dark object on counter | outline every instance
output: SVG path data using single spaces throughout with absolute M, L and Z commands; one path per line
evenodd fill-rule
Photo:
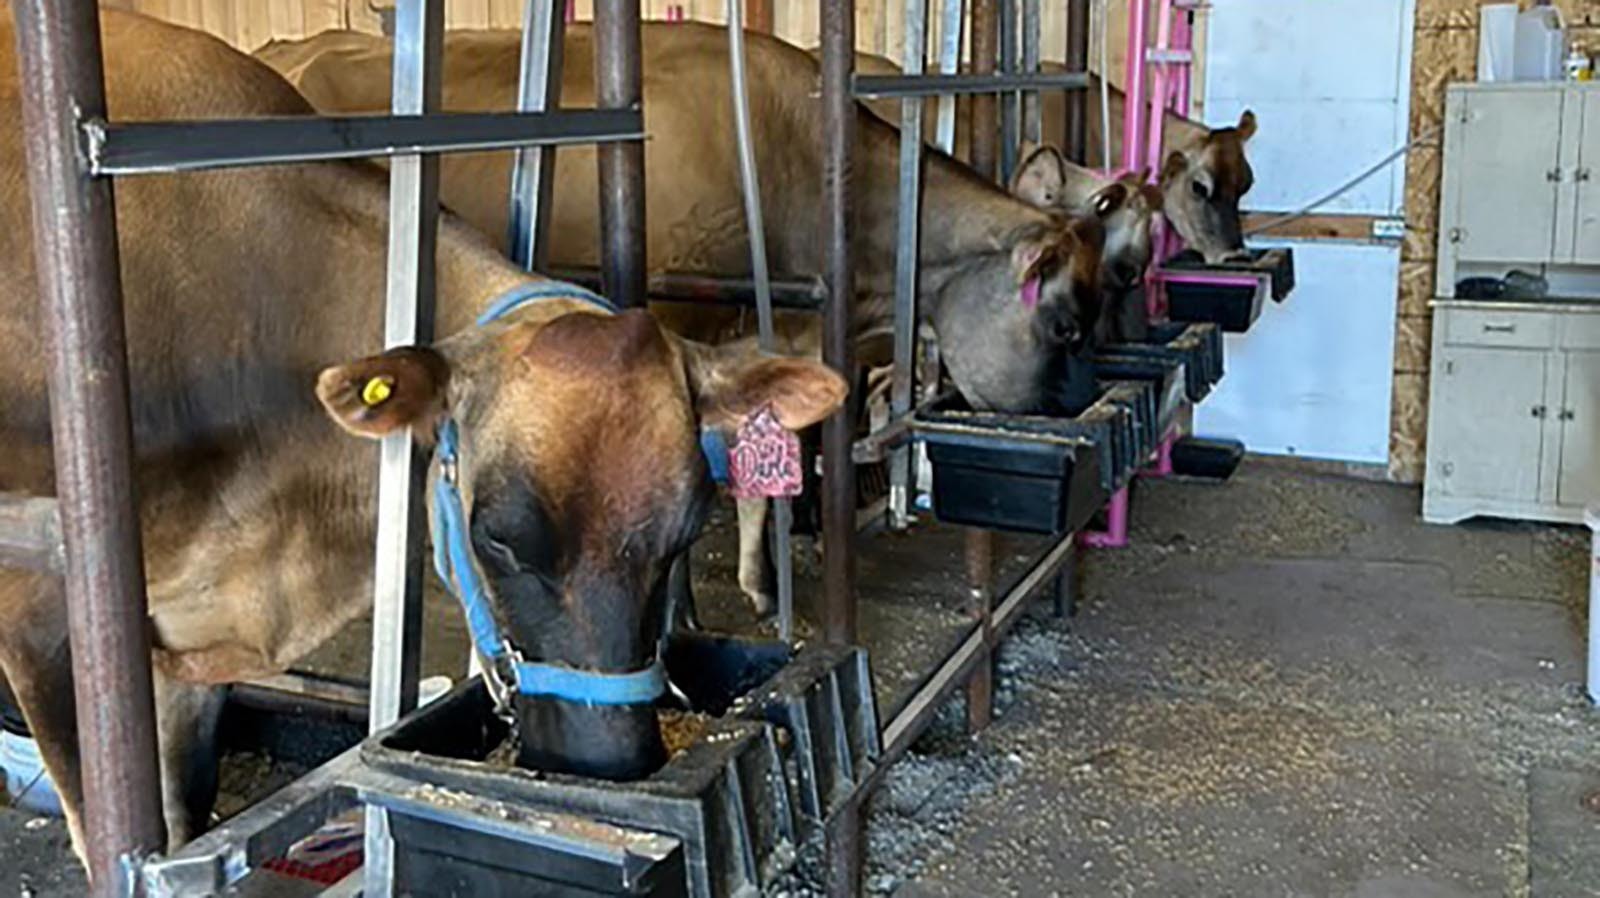
M 1455 290 L 1456 296 L 1461 299 L 1476 300 L 1497 300 L 1503 297 L 1505 289 L 1505 283 L 1501 279 L 1489 277 L 1471 277 L 1457 282 Z
M 1549 288 L 1548 280 L 1537 274 L 1515 269 L 1508 272 L 1503 278 L 1483 277 L 1464 278 L 1456 283 L 1455 296 L 1460 299 L 1485 301 L 1506 300 L 1532 300 L 1547 297 Z

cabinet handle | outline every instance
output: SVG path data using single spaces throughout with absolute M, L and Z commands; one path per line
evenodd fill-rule
M 1516 324 L 1486 324 L 1483 325 L 1483 333 L 1514 334 L 1516 331 Z
M 1562 171 L 1558 168 L 1554 168 L 1547 171 L 1546 176 L 1548 182 L 1555 183 L 1560 183 L 1563 179 Z
M 1576 182 L 1588 182 L 1591 178 L 1591 170 L 1586 167 L 1581 167 L 1575 170 L 1574 177 Z
M 1570 409 L 1561 409 L 1558 414 L 1558 419 L 1562 421 L 1571 421 L 1575 419 L 1575 413 Z
M 1450 229 L 1448 234 L 1450 242 L 1455 243 L 1460 243 L 1464 238 L 1465 232 L 1462 228 L 1454 227 Z
M 1536 405 L 1531 408 L 1531 417 L 1538 419 L 1543 419 L 1547 417 L 1547 407 L 1543 405 Z

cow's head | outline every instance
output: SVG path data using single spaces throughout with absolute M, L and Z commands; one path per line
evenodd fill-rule
M 1253 173 L 1245 155 L 1245 144 L 1256 132 L 1256 120 L 1252 112 L 1246 110 L 1235 127 L 1213 130 L 1195 146 L 1173 151 L 1166 159 L 1160 179 L 1165 198 L 1163 211 L 1187 246 L 1201 253 L 1210 264 L 1220 262 L 1244 250 L 1239 204 L 1241 199 L 1253 186 Z
M 1006 239 L 1003 251 L 987 255 L 961 267 L 937 286 L 930 316 L 938 337 L 942 356 L 962 394 L 974 407 L 1013 412 L 1032 412 L 1047 409 L 1059 386 L 1063 355 L 1083 350 L 1092 336 L 1100 310 L 1100 257 L 1104 242 L 1103 229 L 1097 219 L 1053 217 L 1042 223 L 1023 227 Z
M 1051 145 L 1024 145 L 1019 157 L 1023 160 L 1010 186 L 1014 195 L 1036 206 L 1069 214 L 1095 216 L 1104 226 L 1101 277 L 1104 288 L 1117 294 L 1137 287 L 1150 263 L 1153 251 L 1152 224 L 1163 203 L 1160 189 L 1149 183 L 1148 172 L 1132 173 L 1113 179 L 1073 164 Z
M 658 655 L 669 565 L 696 538 L 715 492 L 700 445 L 703 427 L 731 431 L 764 408 L 791 430 L 809 426 L 837 408 L 847 392 L 843 379 L 817 362 L 707 347 L 669 335 L 643 310 L 613 315 L 577 311 L 551 318 L 547 306 L 456 334 L 430 348 L 408 347 L 324 370 L 316 388 L 327 412 L 349 432 L 373 439 L 407 426 L 427 441 L 447 418 L 460 436 L 454 476 L 470 546 L 466 556 L 484 584 L 499 632 L 525 659 L 590 672 L 618 674 L 648 670 Z M 649 703 L 597 706 L 557 698 L 517 695 L 514 700 L 521 766 L 617 779 L 645 776 L 665 760 L 655 712 Z M 440 464 L 437 454 L 430 473 L 430 511 L 438 522 Z

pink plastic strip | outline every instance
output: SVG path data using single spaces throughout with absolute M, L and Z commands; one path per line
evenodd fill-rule
M 1125 548 L 1129 543 L 1129 490 L 1125 486 L 1113 495 L 1107 507 L 1107 518 L 1108 528 L 1104 531 L 1093 531 L 1082 533 L 1079 538 L 1080 544 L 1090 548 Z

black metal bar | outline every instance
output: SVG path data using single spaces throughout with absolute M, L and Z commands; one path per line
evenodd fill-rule
M 831 293 L 824 319 L 823 360 L 853 384 L 856 380 L 851 326 L 855 285 L 852 184 L 856 128 L 856 104 L 849 90 L 854 67 L 855 0 L 827 0 L 821 8 L 821 51 L 823 226 L 824 261 Z M 823 502 L 824 586 L 823 607 L 824 639 L 839 644 L 854 644 L 856 635 L 855 557 L 854 544 L 857 489 L 851 450 L 858 398 L 853 396 L 823 424 Z
M 646 258 L 645 175 L 643 145 L 639 141 L 602 145 L 597 149 L 601 217 L 601 261 L 605 281 L 603 293 L 622 306 L 643 306 L 646 302 Z M 594 26 L 597 106 L 604 109 L 640 111 L 642 103 L 642 61 L 639 0 L 612 0 L 596 4 Z
M 961 74 L 932 74 L 919 76 L 895 75 L 856 75 L 854 93 L 857 98 L 896 98 L 909 96 L 976 95 L 990 95 L 1021 90 L 1080 90 L 1088 87 L 1088 76 L 1080 72 L 1067 73 Z
M 0 565 L 48 573 L 60 573 L 64 562 L 61 532 L 56 499 L 0 493 Z
M 972 614 L 984 641 L 981 657 L 967 682 L 967 725 L 969 733 L 975 734 L 986 728 L 993 719 L 994 669 L 992 650 L 995 643 L 993 615 L 993 584 L 996 534 L 992 531 L 968 528 L 965 535 L 965 568 Z
M 1090 0 L 1068 0 L 1066 47 L 1066 67 L 1073 72 L 1088 73 L 1089 26 L 1089 12 Z M 1087 156 L 1087 122 L 1088 100 L 1086 90 L 1069 94 L 1066 98 L 1066 113 L 1065 132 L 1062 136 L 1064 148 L 1069 157 L 1080 164 L 1085 163 Z M 1085 73 L 1085 88 L 1088 79 Z
M 972 106 L 970 144 L 972 166 L 984 176 L 992 179 L 997 176 L 998 149 L 997 98 L 993 93 L 983 93 L 973 97 Z M 971 29 L 971 47 L 972 69 L 976 76 L 993 75 L 996 69 L 998 30 L 998 0 L 972 0 Z
M 1000 181 L 1010 183 L 1020 138 L 1021 93 L 1009 92 L 998 96 L 1001 120 Z M 999 44 L 1000 60 L 998 68 L 1003 76 L 1017 76 L 1019 72 L 1018 31 L 1018 10 L 1016 0 L 999 0 Z
M 654 301 L 706 303 L 755 307 L 755 283 L 750 278 L 732 278 L 688 272 L 653 272 L 647 278 L 647 295 Z M 829 293 L 820 279 L 774 280 L 771 285 L 774 308 L 822 312 Z M 600 289 L 602 277 L 599 269 L 578 267 L 553 267 L 546 270 L 548 276 L 596 290 Z
M 109 123 L 102 119 L 87 120 L 83 128 L 92 174 L 118 176 L 438 152 L 460 152 L 505 149 L 531 145 L 551 145 L 640 140 L 643 136 L 643 118 L 637 109 L 614 110 L 564 110 L 541 113 L 438 113 L 426 115 L 379 115 L 261 119 Z
M 32 201 L 36 273 L 49 360 L 49 385 L 55 472 L 66 551 L 65 578 L 84 795 L 84 842 L 97 896 L 121 895 L 129 866 L 162 846 L 164 831 L 157 764 L 146 591 L 133 473 L 128 371 L 112 186 L 82 171 L 78 141 L 81 116 L 104 116 L 106 105 L 97 4 L 67 0 L 30 0 L 13 4 L 22 77 L 23 128 Z

